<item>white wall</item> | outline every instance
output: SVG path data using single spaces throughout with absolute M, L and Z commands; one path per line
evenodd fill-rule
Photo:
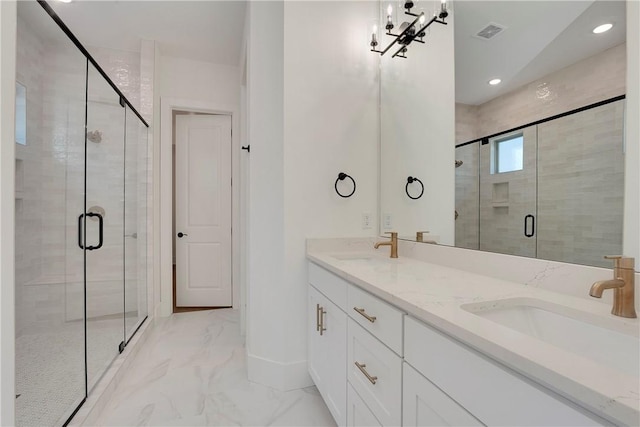
M 0 6 L 0 237 L 0 404 L 0 425 L 13 425 L 15 417 L 15 334 L 14 281 L 14 174 L 15 144 L 14 140 L 16 29 L 16 1 L 1 1 Z
M 284 258 L 284 99 L 284 4 L 280 2 L 251 2 L 248 6 L 248 24 L 249 30 L 247 47 L 248 57 L 248 135 L 251 146 L 250 177 L 249 244 L 247 336 L 248 368 L 249 379 L 282 389 L 286 387 L 285 375 L 287 356 L 285 347 L 288 340 L 283 315 L 289 305 L 283 288 L 285 267 Z
M 220 65 L 204 61 L 199 61 L 187 59 L 162 56 L 160 60 L 160 96 L 165 97 L 208 101 L 235 106 L 239 105 L 239 68 L 235 66 Z
M 249 320 L 247 340 L 250 379 L 282 389 L 296 388 L 310 384 L 306 363 L 306 335 L 305 331 L 306 291 L 305 237 L 354 236 L 374 236 L 376 228 L 362 229 L 362 212 L 370 213 L 374 225 L 377 221 L 378 85 L 378 57 L 368 51 L 367 27 L 376 14 L 377 2 L 252 2 L 249 7 L 250 30 L 248 55 L 249 139 L 251 146 L 250 181 L 250 205 Z M 357 181 L 357 190 L 353 197 L 344 199 L 335 194 L 334 184 L 339 172 L 347 172 Z

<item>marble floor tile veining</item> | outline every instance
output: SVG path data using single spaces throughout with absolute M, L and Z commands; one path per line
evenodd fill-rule
M 336 425 L 316 388 L 310 387 L 305 389 L 282 392 L 248 381 L 244 340 L 240 335 L 239 312 L 231 309 L 214 310 L 174 314 L 169 318 L 159 320 L 130 366 L 124 379 L 118 385 L 111 400 L 97 418 L 96 424 L 107 426 L 135 425 L 166 426 L 271 426 L 330 426 Z

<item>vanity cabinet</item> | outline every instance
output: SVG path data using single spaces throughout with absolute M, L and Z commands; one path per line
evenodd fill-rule
M 350 384 L 347 384 L 347 427 L 371 427 L 369 426 L 377 427 L 382 427 L 383 425 L 375 416 L 373 413 L 365 403 L 363 399 L 358 395 Z
M 579 426 L 593 426 L 610 424 L 550 391 L 429 326 L 408 316 L 405 320 L 405 361 L 461 407 L 465 409 L 484 425 Z M 405 396 L 405 413 L 412 411 L 406 406 L 414 404 Z
M 346 425 L 346 360 L 347 315 L 312 285 L 308 285 L 308 323 L 309 327 L 308 344 L 308 367 L 309 373 L 338 425 Z
M 416 426 L 445 425 L 468 426 L 487 425 L 584 426 L 607 425 L 611 423 L 451 337 L 405 313 L 391 304 L 315 264 L 310 262 L 308 291 L 309 372 L 339 426 Z
M 482 426 L 483 424 L 479 421 L 464 408 L 408 364 L 404 362 L 403 371 L 403 426 Z

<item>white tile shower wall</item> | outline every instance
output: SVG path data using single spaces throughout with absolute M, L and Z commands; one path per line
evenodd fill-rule
M 603 259 L 603 255 L 613 255 L 622 253 L 624 185 L 624 157 L 623 152 L 624 100 L 542 124 L 538 126 L 538 155 L 537 254 L 538 258 L 606 267 L 610 266 L 611 262 Z
M 16 273 L 17 333 L 21 334 L 31 327 L 54 326 L 65 320 L 64 291 L 64 277 L 78 273 L 70 271 L 74 259 L 82 254 L 77 245 L 68 251 L 65 229 L 73 223 L 74 241 L 77 241 L 77 221 L 68 219 L 69 212 L 82 212 L 74 204 L 73 193 L 81 200 L 82 188 L 72 188 L 67 181 L 81 165 L 84 139 L 84 75 L 85 61 L 68 40 L 42 37 L 30 31 L 25 21 L 18 24 L 18 42 L 20 46 L 17 67 L 24 79 L 31 82 L 27 90 L 29 99 L 28 124 L 29 142 L 17 156 L 26 155 L 30 158 L 23 166 L 25 176 L 22 193 L 25 203 L 17 204 L 22 210 L 16 220 L 17 237 L 16 246 L 19 252 L 24 251 L 30 255 L 16 259 Z M 21 224 L 23 219 L 27 220 L 28 227 Z
M 92 46 L 87 47 L 91 54 L 105 72 L 118 88 L 138 111 L 140 110 L 141 102 L 141 57 L 139 52 L 131 52 Z
M 624 94 L 626 90 L 626 44 L 621 44 L 548 75 L 511 92 L 480 105 L 477 109 L 477 138 L 496 133 L 600 101 Z
M 456 134 L 455 143 L 460 144 L 471 141 L 479 136 L 478 126 L 479 128 L 478 119 L 478 106 L 456 103 L 455 108 Z
M 41 206 L 40 171 L 42 144 L 42 129 L 39 125 L 42 121 L 42 105 L 43 65 L 42 56 L 44 47 L 40 39 L 26 30 L 26 24 L 20 19 L 17 28 L 17 60 L 16 79 L 26 87 L 27 105 L 27 146 L 16 145 L 16 205 L 15 228 L 17 237 L 15 247 L 15 279 L 17 284 L 16 291 L 16 306 L 23 307 L 26 296 L 22 286 L 37 279 L 41 274 L 41 253 L 42 241 L 41 234 L 36 232 L 28 232 L 28 230 L 38 230 L 41 225 Z M 16 310 L 16 325 L 18 336 L 25 323 L 26 310 Z
M 77 217 L 82 211 L 82 197 L 84 185 L 84 101 L 85 61 L 81 54 L 69 43 L 66 50 L 30 31 L 24 22 L 18 26 L 18 78 L 27 85 L 28 107 L 28 146 L 18 148 L 17 156 L 22 162 L 21 169 L 24 176 L 21 193 L 22 201 L 17 203 L 16 240 L 17 325 L 18 334 L 38 330 L 81 317 L 83 294 L 81 282 L 83 269 L 82 252 L 77 245 Z M 109 278 L 121 270 L 122 250 L 107 244 L 100 254 L 89 253 L 89 259 L 98 257 L 93 264 L 94 280 L 89 280 L 88 289 L 95 298 L 89 305 L 90 312 L 97 316 L 122 312 L 122 283 Z M 142 88 L 140 73 L 140 54 L 101 48 L 91 48 L 92 54 L 134 106 L 140 106 Z M 118 185 L 112 182 L 110 194 L 101 193 L 98 200 L 88 199 L 88 206 L 115 203 L 112 207 L 106 206 L 107 210 L 116 211 L 122 208 Z M 108 164 L 95 164 L 94 172 L 101 168 L 113 175 L 122 163 L 116 153 L 107 153 Z M 153 94 L 149 94 L 149 84 L 153 84 L 153 63 L 150 77 L 147 65 L 145 94 L 147 111 L 152 109 Z M 105 117 L 102 128 L 122 120 L 118 117 Z M 139 182 L 149 182 L 148 171 L 141 168 Z M 115 241 L 116 237 L 106 227 L 106 241 Z M 130 269 L 135 272 L 142 263 L 130 263 Z M 145 152 L 139 162 L 146 164 L 149 153 Z M 122 227 L 121 220 L 116 215 L 115 228 Z M 124 115 L 124 109 L 118 106 L 115 115 Z M 146 222 L 146 212 L 140 211 L 141 218 Z M 95 103 L 93 109 L 108 108 Z M 114 138 L 122 131 L 113 129 Z M 144 297 L 127 299 L 132 303 Z M 138 272 L 140 278 L 146 277 L 146 273 Z M 100 99 L 107 94 L 94 94 Z M 102 136 L 109 139 L 108 130 Z M 109 179 L 121 179 L 114 175 Z M 145 258 L 150 250 L 144 250 Z M 147 189 L 137 188 L 143 193 Z

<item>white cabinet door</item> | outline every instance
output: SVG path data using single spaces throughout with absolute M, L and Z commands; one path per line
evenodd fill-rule
M 403 372 L 403 426 L 479 426 L 483 425 L 466 410 L 408 364 L 404 363 Z
M 402 391 L 402 359 L 352 319 L 348 319 L 348 352 L 347 377 L 350 384 L 371 410 L 376 417 L 384 426 L 399 426 L 401 422 L 402 411 L 401 407 Z
M 308 341 L 309 351 L 308 365 L 310 374 L 329 409 L 338 425 L 346 425 L 346 368 L 347 346 L 346 338 L 347 330 L 347 315 L 312 286 L 308 286 L 309 300 L 308 314 L 309 324 L 309 337 Z
M 382 425 L 376 418 L 374 415 L 350 384 L 349 383 L 347 394 L 347 426 L 352 427 L 368 427 L 372 426 L 377 427 L 381 427 Z

